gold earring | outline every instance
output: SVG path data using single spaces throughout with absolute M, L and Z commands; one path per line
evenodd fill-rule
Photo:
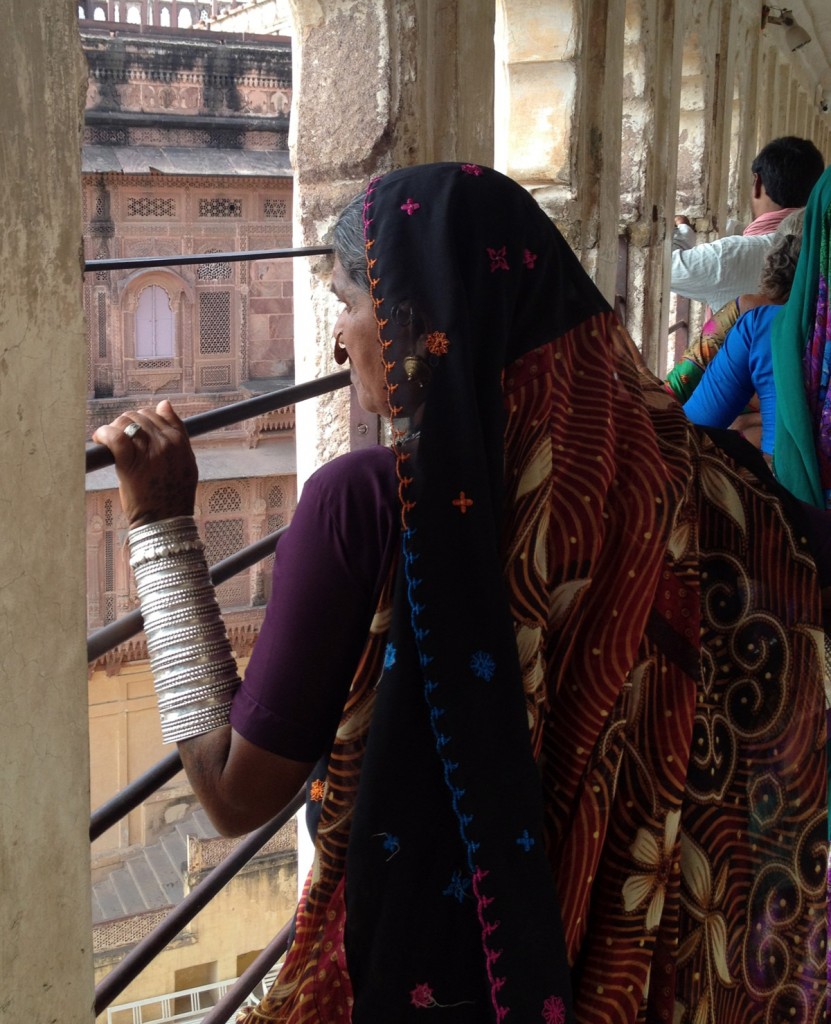
M 346 361 L 348 357 L 346 347 L 341 340 L 343 331 L 339 331 L 335 336 L 334 357 L 336 364 L 343 365 Z
M 415 355 L 409 355 L 404 358 L 403 363 L 405 375 L 408 382 L 416 384 L 419 388 L 423 388 L 428 382 L 431 376 L 431 369 L 422 357 Z

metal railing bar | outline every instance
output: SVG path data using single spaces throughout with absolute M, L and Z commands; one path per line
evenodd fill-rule
M 89 829 L 90 842 L 94 841 L 167 782 L 181 770 L 182 764 L 178 751 L 174 749 L 154 766 L 130 783 L 110 800 L 104 803 L 91 814 Z
M 350 372 L 345 370 L 309 381 L 270 392 L 191 416 L 183 421 L 189 436 L 196 437 L 227 426 L 334 391 L 349 384 Z M 109 449 L 102 445 L 94 445 L 86 450 L 86 473 L 113 464 L 113 456 Z
M 277 543 L 288 527 L 284 526 L 222 560 L 214 564 L 209 570 L 211 582 L 216 586 L 273 554 Z M 87 656 L 90 664 L 119 644 L 127 641 L 140 632 L 143 627 L 143 620 L 139 609 L 135 609 L 114 622 L 110 623 L 90 634 L 87 640 Z
M 171 256 L 100 259 L 85 261 L 84 272 L 135 269 L 144 269 L 171 266 L 179 266 L 225 262 L 241 262 L 251 260 L 288 258 L 306 256 L 327 255 L 332 253 L 332 247 L 320 246 L 316 247 L 284 248 L 269 250 L 256 250 Z
M 301 789 L 287 806 L 269 822 L 250 834 L 179 903 L 155 930 L 139 942 L 96 988 L 94 1008 L 96 1016 L 103 1012 L 176 935 L 183 930 L 223 887 L 302 806 L 305 798 L 305 790 Z
M 293 921 L 291 918 L 278 934 L 243 973 L 229 990 L 201 1020 L 201 1024 L 225 1024 L 248 997 L 285 952 L 288 946 Z

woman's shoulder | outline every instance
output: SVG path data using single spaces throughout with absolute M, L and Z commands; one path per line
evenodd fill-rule
M 775 318 L 780 311 L 782 307 L 776 304 L 764 304 L 755 307 L 742 314 L 738 322 L 744 324 L 746 328 L 751 327 L 756 328 L 768 326 Z
M 316 470 L 305 483 L 303 491 L 331 498 L 340 496 L 382 500 L 396 495 L 396 473 L 394 452 L 388 446 L 374 445 L 352 451 L 336 457 Z

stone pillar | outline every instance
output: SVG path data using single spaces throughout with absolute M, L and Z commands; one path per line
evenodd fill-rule
M 523 0 L 499 0 L 496 39 L 497 74 L 495 147 L 497 166 L 530 188 L 560 229 L 611 304 L 614 300 L 618 247 L 620 158 L 625 0 L 590 2 L 559 0 L 543 5 Z
M 760 46 L 759 61 L 759 91 L 756 136 L 756 152 L 773 137 L 772 130 L 775 84 L 776 56 L 775 50 L 770 44 L 763 41 Z
M 730 191 L 737 219 L 746 224 L 751 218 L 750 200 L 752 191 L 752 179 L 751 168 L 754 157 L 764 143 L 759 143 L 758 130 L 760 103 L 760 92 L 763 74 L 763 56 L 759 28 L 755 16 L 749 18 L 746 13 L 739 30 L 738 53 L 742 55 L 735 63 L 734 121 L 736 142 L 735 165 L 731 167 L 730 182 Z
M 670 0 L 641 0 L 627 9 L 627 48 L 625 56 L 624 137 L 621 187 L 630 198 L 631 219 L 626 225 L 629 247 L 627 290 L 628 298 L 626 325 L 652 371 L 664 375 L 667 359 L 667 331 L 669 324 L 669 270 L 671 229 L 676 205 L 675 188 L 678 151 L 681 69 L 684 22 L 681 6 Z
M 87 78 L 77 28 L 77 5 L 60 0 L 6 0 L 3 21 L 13 28 L 0 70 L 0 182 L 5 227 L 0 235 L 0 392 L 0 467 L 7 486 L 0 491 L 0 573 L 0 647 L 3 653 L 4 698 L 0 727 L 0 896 L 2 988 L 0 1015 L 4 1021 L 93 1021 L 89 840 L 89 776 L 85 634 L 85 507 L 84 503 L 85 341 L 82 318 L 80 136 Z
M 328 0 L 291 0 L 294 22 L 293 77 L 294 81 L 290 147 L 295 174 L 294 235 L 296 245 L 317 245 L 329 240 L 337 213 L 372 175 L 398 167 L 448 158 L 493 163 L 492 101 L 494 0 Z M 299 382 L 335 371 L 331 333 L 337 305 L 328 293 L 329 258 L 295 261 L 295 299 L 296 377 Z M 348 392 L 297 406 L 297 469 L 300 483 L 318 465 L 378 431 L 375 419 L 357 411 L 350 424 Z
M 619 251 L 621 148 L 623 125 L 624 31 L 626 19 L 626 0 L 593 0 L 584 4 L 583 44 L 580 64 L 581 86 L 576 141 L 575 181 L 579 183 L 580 233 L 579 249 L 584 265 L 592 271 L 594 281 L 609 303 L 614 305 Z

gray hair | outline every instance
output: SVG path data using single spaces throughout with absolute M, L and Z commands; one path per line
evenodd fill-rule
M 334 253 L 350 280 L 364 290 L 369 291 L 363 221 L 364 194 L 360 193 L 346 205 L 339 216 L 334 228 L 333 237 L 333 245 Z
M 766 257 L 762 269 L 760 281 L 760 291 L 777 303 L 786 303 L 790 293 L 801 248 L 804 217 L 804 209 L 798 209 L 784 218 L 777 229 L 775 244 Z
M 805 210 L 804 206 L 791 212 L 781 221 L 776 231 L 776 236 L 791 235 L 802 236 Z

